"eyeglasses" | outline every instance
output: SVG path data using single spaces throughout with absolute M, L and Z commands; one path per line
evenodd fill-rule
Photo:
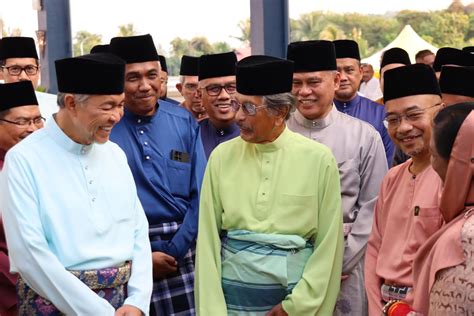
M 234 83 L 229 83 L 231 84 L 219 85 L 212 84 L 204 88 L 209 96 L 217 96 L 221 94 L 222 89 L 226 89 L 224 90 L 229 94 L 234 94 L 236 91 L 236 84 Z
M 197 90 L 198 86 L 197 84 L 185 84 L 184 87 L 189 90 L 193 92 L 195 92 Z M 220 91 L 219 92 L 220 94 Z
M 256 105 L 249 102 L 240 103 L 236 100 L 231 100 L 231 105 L 232 109 L 236 112 L 241 108 L 245 115 L 250 116 L 255 116 L 258 110 L 262 109 L 267 107 L 267 105 L 256 106 Z
M 14 124 L 21 127 L 28 127 L 32 124 L 36 125 L 37 126 L 42 124 L 45 122 L 45 118 L 40 116 L 32 119 L 20 119 L 15 121 L 11 121 L 6 119 L 0 119 L 0 121 L 6 122 L 12 124 Z
M 39 67 L 32 65 L 28 65 L 24 67 L 18 65 L 14 65 L 8 67 L 4 66 L 1 68 L 7 69 L 8 73 L 13 76 L 19 76 L 23 70 L 28 76 L 35 75 L 39 72 L 38 71 Z
M 421 119 L 424 115 L 426 111 L 427 110 L 437 106 L 442 105 L 442 103 L 438 103 L 434 105 L 424 109 L 421 109 L 411 110 L 401 115 L 395 114 L 391 114 L 387 115 L 383 121 L 384 125 L 387 129 L 392 129 L 398 127 L 401 123 L 401 122 L 404 117 L 407 121 L 412 123 L 417 121 Z

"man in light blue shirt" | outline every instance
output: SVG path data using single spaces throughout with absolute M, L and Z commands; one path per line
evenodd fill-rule
M 123 85 L 125 65 L 122 60 L 107 54 L 95 54 L 56 61 L 60 109 L 39 133 L 35 133 L 8 151 L 0 184 L 0 202 L 10 254 L 11 271 L 21 274 L 18 283 L 19 315 L 30 315 L 63 313 L 69 315 L 148 315 L 152 284 L 151 251 L 148 236 L 148 226 L 145 214 L 138 198 L 133 178 L 123 151 L 109 140 L 110 131 L 123 115 Z

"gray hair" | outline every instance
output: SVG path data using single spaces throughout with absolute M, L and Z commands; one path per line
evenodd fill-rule
M 65 104 L 65 96 L 69 94 L 74 96 L 75 102 L 81 104 L 87 101 L 88 98 L 92 96 L 88 94 L 75 94 L 58 92 L 57 95 L 57 103 L 60 108 L 64 108 Z
M 289 119 L 290 115 L 294 110 L 296 103 L 296 98 L 289 92 L 286 93 L 281 93 L 272 95 L 268 95 L 263 97 L 263 102 L 267 107 L 268 109 L 272 109 L 277 111 L 279 112 L 283 110 L 288 106 L 289 110 L 286 115 L 285 119 Z

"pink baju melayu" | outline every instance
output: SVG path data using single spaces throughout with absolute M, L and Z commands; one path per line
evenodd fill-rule
M 439 200 L 442 184 L 441 180 L 431 166 L 428 167 L 416 176 L 410 173 L 409 168 L 412 163 L 411 158 L 408 161 L 391 169 L 384 178 L 374 212 L 374 221 L 367 248 L 365 264 L 365 281 L 369 305 L 369 315 L 379 316 L 385 303 L 382 297 L 381 288 L 382 284 L 404 287 L 413 287 L 412 266 L 416 251 L 425 241 L 441 227 L 443 220 L 439 210 Z

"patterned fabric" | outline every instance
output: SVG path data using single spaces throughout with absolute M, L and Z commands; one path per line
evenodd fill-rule
M 131 274 L 131 263 L 126 263 L 119 267 L 108 268 L 96 270 L 74 271 L 68 271 L 70 272 L 100 296 L 106 300 L 116 309 L 122 306 L 127 296 L 127 283 Z M 48 300 L 35 293 L 25 282 L 20 276 L 17 283 L 19 315 L 31 316 L 35 315 L 48 316 L 64 315 Z
M 194 243 L 183 258 L 178 263 L 177 272 L 161 280 L 154 280 L 152 299 L 151 297 L 150 315 L 163 316 L 161 315 L 172 316 L 184 316 L 195 315 L 194 298 L 194 273 L 195 251 L 196 247 Z M 149 232 L 150 241 L 166 241 L 171 240 L 182 224 L 175 222 L 169 222 L 156 225 L 150 225 Z
M 474 315 L 474 293 L 473 289 L 474 285 L 474 216 L 470 216 L 465 222 L 461 231 L 461 240 L 466 260 L 463 264 L 440 271 L 437 276 L 434 284 L 431 290 L 430 299 L 430 306 L 429 315 L 439 316 L 444 315 L 463 315 L 470 316 Z
M 404 300 L 409 292 L 412 290 L 412 287 L 402 286 L 390 285 L 384 284 L 381 286 L 381 290 L 382 298 L 385 302 L 389 302 L 391 300 Z
M 277 304 L 281 303 L 292 290 L 301 278 L 306 262 L 313 252 L 313 245 L 306 242 L 301 236 L 257 233 L 241 230 L 229 231 L 222 245 L 222 286 L 229 315 L 264 315 Z

